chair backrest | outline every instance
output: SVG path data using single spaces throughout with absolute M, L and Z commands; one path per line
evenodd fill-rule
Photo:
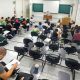
M 79 70 L 80 68 L 80 64 L 78 63 L 79 62 L 73 59 L 68 58 L 64 60 L 66 61 L 65 62 L 66 66 L 67 66 L 71 69 L 73 70 L 74 69 Z
M 36 47 L 39 47 L 40 48 L 44 46 L 44 43 L 42 42 L 37 42 L 35 43 Z
M 31 36 L 38 36 L 38 32 L 31 32 Z
M 29 42 L 33 42 L 31 39 L 25 38 L 24 37 L 23 42 L 25 45 L 28 45 Z
M 48 37 L 46 36 L 41 34 L 39 37 L 40 39 L 44 40 Z
M 46 58 L 46 60 L 50 62 L 51 64 L 55 64 L 59 63 L 60 57 L 61 56 L 55 55 L 47 55 Z
M 64 50 L 67 50 L 65 51 L 69 54 L 71 54 L 77 51 L 75 47 L 73 46 L 69 47 L 65 47 Z
M 26 51 L 24 47 L 20 47 L 14 46 L 14 50 L 17 52 L 18 52 L 19 55 L 25 55 L 23 54 L 27 51 L 27 47 L 26 49 Z
M 22 72 L 20 72 L 16 78 L 15 80 L 21 80 L 22 77 L 24 77 L 24 80 L 33 80 L 33 76 L 30 74 Z

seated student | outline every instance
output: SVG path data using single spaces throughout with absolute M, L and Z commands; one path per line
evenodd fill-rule
M 38 27 L 41 31 L 43 29 L 42 24 L 40 21 Z
M 33 32 L 37 32 L 38 34 L 39 30 L 37 25 L 35 25 L 35 28 L 31 31 Z
M 16 69 L 18 64 L 16 63 L 14 64 L 13 64 L 12 68 L 8 71 L 7 72 L 2 64 L 0 64 L 0 76 L 1 80 L 8 80 L 8 79 L 12 74 L 15 69 Z
M 3 20 L 4 22 L 4 17 L 1 17 L 0 22 L 2 26 L 2 24 Z
M 34 15 L 32 15 L 30 19 L 30 25 L 32 26 L 35 21 L 34 19 Z
M 13 16 L 10 21 L 13 26 L 15 22 L 15 16 Z
M 6 25 L 6 22 L 4 18 L 5 17 L 1 17 L 0 22 L 0 24 L 4 29 Z
M 50 22 L 47 18 L 45 22 L 46 23 L 49 25 L 50 25 Z
M 25 17 L 22 22 L 23 27 L 26 33 L 27 25 L 26 27 L 27 21 L 26 23 Z
M 58 35 L 58 38 L 61 38 L 62 32 L 61 28 L 59 27 L 61 26 L 57 26 L 58 32 L 57 31 Z
M 18 18 L 15 19 L 14 28 L 16 28 L 16 34 L 19 28 L 20 24 L 20 23 L 18 19 Z
M 51 23 L 50 28 L 50 30 L 53 30 L 54 26 L 55 26 L 54 23 Z
M 75 26 L 75 21 L 72 21 L 71 28 L 74 28 Z
M 22 16 L 18 19 L 21 21 L 23 21 L 23 16 Z
M 9 33 L 13 36 L 15 36 L 16 32 L 16 28 L 14 28 L 10 22 L 8 22 L 5 28 L 7 30 L 11 32 Z
M 58 38 L 58 29 L 54 29 L 56 30 L 52 33 L 51 40 L 55 41 L 54 40 L 56 41 Z
M 80 42 L 80 31 L 78 29 L 76 33 L 74 33 L 73 37 L 73 41 L 78 42 Z
M 13 70 L 15 70 L 16 69 L 18 64 L 17 63 L 13 64 L 10 70 L 8 71 L 7 72 L 4 66 L 6 65 L 6 63 L 1 61 L 0 64 L 0 76 L 1 80 L 7 80 L 12 74 Z M 0 60 L 2 60 L 6 55 L 6 49 L 2 47 L 0 47 Z
M 71 29 L 71 33 L 72 37 L 73 37 L 75 30 L 75 28 L 73 26 Z

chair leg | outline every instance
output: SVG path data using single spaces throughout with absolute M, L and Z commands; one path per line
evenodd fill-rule
M 75 70 L 71 70 L 72 72 L 72 80 L 75 80 Z
M 20 62 L 21 60 L 24 56 L 23 54 L 22 56 L 19 60 Z
M 46 58 L 45 61 L 42 62 L 42 73 L 45 66 L 46 62 Z
M 18 56 L 17 54 L 17 58 L 18 60 Z

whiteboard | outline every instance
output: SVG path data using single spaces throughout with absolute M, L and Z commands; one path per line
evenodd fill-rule
M 44 1 L 43 5 L 44 3 L 43 8 L 43 12 L 45 12 L 49 11 L 51 13 L 58 13 L 59 7 L 59 1 Z
M 80 4 L 79 2 L 78 6 L 76 19 L 76 24 L 79 25 L 80 25 Z

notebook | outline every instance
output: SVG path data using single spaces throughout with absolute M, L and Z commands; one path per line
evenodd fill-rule
M 19 66 L 20 62 L 16 59 L 13 59 L 12 61 L 5 66 L 8 70 L 10 70 L 13 64 L 17 63 Z

